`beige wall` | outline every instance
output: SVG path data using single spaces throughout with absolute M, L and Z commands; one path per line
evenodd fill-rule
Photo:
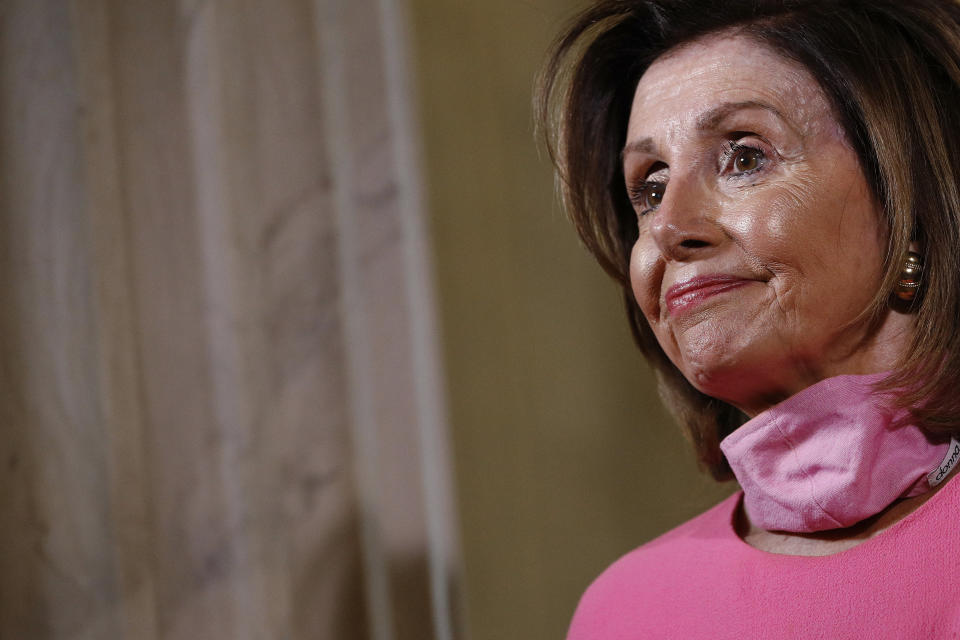
M 576 2 L 540 0 L 412 0 L 422 120 L 424 127 L 429 200 L 437 268 L 466 572 L 468 625 L 472 640 L 551 640 L 562 637 L 577 599 L 590 580 L 617 556 L 707 507 L 731 490 L 698 475 L 684 441 L 659 406 L 647 368 L 632 345 L 617 290 L 581 248 L 554 199 L 550 168 L 533 146 L 529 103 L 533 76 L 548 44 Z

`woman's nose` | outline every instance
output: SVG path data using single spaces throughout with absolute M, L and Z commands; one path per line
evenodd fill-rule
M 652 217 L 650 232 L 660 251 L 666 258 L 677 261 L 687 261 L 703 257 L 719 246 L 725 236 L 721 227 L 717 222 L 717 205 L 700 186 L 678 184 L 672 180 L 657 211 L 647 214 Z

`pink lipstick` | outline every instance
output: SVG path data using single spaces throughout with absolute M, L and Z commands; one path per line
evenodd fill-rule
M 703 276 L 698 276 L 672 286 L 667 291 L 665 295 L 665 302 L 670 315 L 677 315 L 691 310 L 709 298 L 752 282 L 752 280 L 725 274 L 711 274 Z

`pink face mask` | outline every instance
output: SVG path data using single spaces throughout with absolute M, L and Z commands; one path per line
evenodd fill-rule
M 843 375 L 820 381 L 750 420 L 719 444 L 744 492 L 744 506 L 753 524 L 771 531 L 810 532 L 847 527 L 878 513 L 899 498 L 921 495 L 940 482 L 960 459 L 960 443 L 931 441 L 919 428 L 909 425 L 896 428 L 891 426 L 906 413 L 893 411 L 872 388 L 886 373 L 863 376 Z

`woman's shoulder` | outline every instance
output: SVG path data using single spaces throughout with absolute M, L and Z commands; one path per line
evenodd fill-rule
M 582 597 L 573 618 L 567 640 L 632 640 L 643 637 L 656 637 L 658 629 L 685 629 L 673 637 L 751 637 L 763 637 L 765 625 L 788 622 L 795 631 L 783 637 L 911 637 L 909 625 L 918 620 L 933 630 L 960 630 L 960 605 L 954 597 L 960 588 L 960 573 L 942 572 L 943 562 L 960 548 L 960 528 L 955 525 L 960 506 L 960 479 L 953 477 L 931 499 L 886 531 L 846 551 L 826 556 L 783 555 L 755 549 L 738 537 L 733 521 L 742 493 L 730 497 L 713 508 L 618 559 L 593 582 Z M 848 629 L 842 633 L 830 633 L 830 629 Z M 904 592 L 912 594 L 909 602 L 903 599 Z
M 609 615 L 614 611 L 636 610 L 636 603 L 656 601 L 673 592 L 675 584 L 695 575 L 702 576 L 707 565 L 720 558 L 730 559 L 732 553 L 742 545 L 734 532 L 732 518 L 742 494 L 738 492 L 701 514 L 622 556 L 597 577 L 582 596 L 573 618 L 568 639 L 605 637 L 611 630 L 600 628 L 620 617 Z M 644 607 L 644 617 L 657 610 Z

